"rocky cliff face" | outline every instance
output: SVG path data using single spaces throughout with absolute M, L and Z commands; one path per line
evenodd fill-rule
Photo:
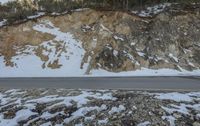
M 33 29 L 33 26 L 47 20 L 51 22 L 55 26 L 64 33 L 70 32 L 77 40 L 82 42 L 82 45 L 86 52 L 80 65 L 81 69 L 85 62 L 89 63 L 86 73 L 90 73 L 90 70 L 99 68 L 114 72 L 135 70 L 143 68 L 157 69 L 162 68 L 167 68 L 180 70 L 185 69 L 191 71 L 200 68 L 200 11 L 197 7 L 183 8 L 171 7 L 171 8 L 151 18 L 140 17 L 123 12 L 100 11 L 90 10 L 85 10 L 81 12 L 75 12 L 70 15 L 65 15 L 53 17 L 44 16 L 34 21 L 30 21 L 19 25 L 0 28 L 0 56 L 4 56 L 5 64 L 15 67 L 13 62 L 11 60 L 13 56 L 20 55 L 20 49 L 26 48 L 26 45 L 38 46 L 45 41 L 51 40 L 56 37 L 47 33 L 41 33 Z M 40 48 L 32 51 L 41 59 L 50 58 L 48 54 L 44 56 L 41 52 L 46 48 Z M 48 65 L 46 66 L 54 69 L 61 68 L 55 66 Z M 61 49 L 58 44 L 58 50 Z

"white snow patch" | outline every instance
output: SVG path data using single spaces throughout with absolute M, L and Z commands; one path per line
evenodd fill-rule
M 149 126 L 151 123 L 149 121 L 145 121 L 145 122 L 137 124 L 137 126 Z
M 104 125 L 108 123 L 108 118 L 106 118 L 102 120 L 98 120 L 98 125 Z
M 83 117 L 88 113 L 95 110 L 99 112 L 103 110 L 106 110 L 107 108 L 107 106 L 105 105 L 101 105 L 100 107 L 96 106 L 92 107 L 84 107 L 80 108 L 76 111 L 72 113 L 71 117 L 65 119 L 64 122 L 67 123 L 71 122 L 73 120 L 78 118 Z
M 84 54 L 85 56 L 85 51 L 82 46 L 82 43 L 74 38 L 72 34 L 68 33 L 61 32 L 59 28 L 55 27 L 51 22 L 47 20 L 43 20 L 38 24 L 33 27 L 33 29 L 39 32 L 51 34 L 51 35 L 55 36 L 54 40 L 44 42 L 38 46 L 26 46 L 25 49 L 20 49 L 16 52 L 17 56 L 12 57 L 11 61 L 16 65 L 14 67 L 6 66 L 4 62 L 5 62 L 4 57 L 0 55 L 0 77 L 90 77 L 113 76 L 200 76 L 200 69 L 191 71 L 189 71 L 182 69 L 180 71 L 172 69 L 161 69 L 155 70 L 153 69 L 143 68 L 133 71 L 125 71 L 116 73 L 107 71 L 103 69 L 94 69 L 90 71 L 89 75 L 84 74 L 86 73 L 89 63 L 85 63 L 81 70 L 81 64 Z M 50 59 L 44 63 L 37 55 L 36 57 L 34 50 L 39 47 L 43 47 L 47 50 L 43 50 L 42 54 L 47 55 Z M 52 63 L 58 59 L 58 64 L 61 65 L 60 68 L 54 69 L 49 68 L 48 65 Z M 124 52 L 129 59 L 135 64 L 140 65 L 134 58 L 130 53 Z M 65 51 L 61 50 L 57 51 L 56 47 L 58 43 L 62 48 L 67 50 Z M 171 54 L 171 56 L 174 60 L 178 62 L 178 59 Z M 138 52 L 139 56 L 144 56 L 143 52 Z M 113 55 L 117 55 L 117 51 L 113 51 Z M 105 26 L 102 25 L 103 29 L 108 30 Z M 113 49 L 109 46 L 105 46 L 111 50 Z M 44 64 L 45 68 L 42 67 Z
M 73 10 L 73 11 L 77 12 L 89 10 L 89 8 L 81 8 L 77 9 Z
M 191 109 L 196 111 L 199 112 L 200 110 L 200 104 L 198 103 L 193 102 L 195 101 L 199 101 L 200 99 L 200 92 L 181 93 L 175 92 L 173 92 L 169 93 L 148 93 L 146 94 L 155 95 L 154 97 L 158 99 L 165 100 L 171 100 L 176 102 L 180 104 L 174 105 L 176 104 L 170 104 L 169 106 L 165 107 L 166 106 L 161 106 L 167 113 L 172 114 L 175 112 L 177 112 L 181 113 L 185 115 L 189 115 L 191 110 Z
M 171 105 L 174 107 L 172 108 L 162 106 L 162 110 L 163 108 L 167 113 L 171 114 L 175 112 L 178 112 L 186 115 L 189 114 L 187 109 L 183 106 L 182 105 L 180 106 Z
M 141 52 L 137 52 L 139 56 L 144 57 L 145 55 L 145 53 Z
M 18 93 L 20 92 L 11 92 L 3 93 L 5 94 L 0 93 L 0 109 L 11 104 L 14 104 L 21 105 L 21 98 L 16 99 L 18 98 L 11 98 L 20 94 L 26 93 L 25 92 L 25 91 L 23 92 Z M 7 97 L 7 95 L 13 96 L 11 97 Z
M 135 42 L 131 42 L 131 46 L 134 46 L 136 43 Z
M 41 113 L 43 114 L 39 117 L 44 119 L 47 120 L 51 118 L 54 117 L 59 114 L 64 114 L 61 112 L 57 112 L 52 114 L 48 112 L 43 112 L 45 113 Z
M 130 71 L 118 72 L 116 73 L 107 71 L 103 69 L 95 69 L 91 70 L 90 75 L 87 76 L 91 76 L 96 77 L 106 76 L 110 77 L 115 76 L 198 76 L 200 75 L 200 71 L 199 69 L 197 70 L 189 71 L 182 69 L 182 71 L 175 70 L 173 69 L 169 69 L 165 68 L 156 70 L 154 69 L 142 68 L 140 70 Z
M 63 105 L 63 104 L 67 106 L 71 106 L 72 105 L 72 101 L 76 102 L 77 103 L 77 107 L 80 107 L 88 102 L 90 100 L 87 98 L 92 98 L 106 100 L 116 100 L 116 98 L 111 95 L 113 94 L 109 93 L 96 93 L 84 91 L 82 91 L 80 95 L 75 96 L 61 97 L 62 96 L 58 97 L 57 95 L 46 96 L 36 99 L 34 99 L 26 101 L 26 103 L 45 103 L 55 101 L 57 101 L 57 103 L 52 106 L 49 107 L 49 109 L 53 108 L 54 106 Z
M 178 112 L 183 114 L 188 115 L 190 110 L 189 109 L 189 108 L 197 111 L 200 111 L 200 104 L 192 104 L 194 105 L 190 104 L 186 104 L 180 103 L 182 104 L 178 105 L 171 104 L 171 107 L 164 107 L 162 106 L 163 109 L 170 114 L 175 113 L 173 112 Z
M 171 58 L 176 62 L 178 63 L 179 61 L 177 57 L 175 57 L 171 52 L 169 55 L 170 59 Z
M 165 120 L 169 121 L 170 125 L 171 126 L 175 126 L 175 121 L 176 119 L 172 116 L 162 116 L 162 119 Z
M 195 66 L 192 62 L 191 63 L 188 59 L 187 63 L 188 61 L 188 65 L 193 66 L 191 67 L 195 67 Z
M 42 66 L 44 62 L 40 60 L 40 58 L 35 55 L 33 50 L 37 48 L 36 46 L 29 46 L 26 51 L 30 53 L 26 53 L 17 55 L 13 57 L 12 56 L 12 60 L 16 65 L 15 67 L 11 67 L 5 66 L 4 59 L 4 57 L 0 56 L 0 67 L 1 71 L 0 73 L 0 77 L 17 77 L 21 76 L 26 77 L 40 77 L 45 76 L 49 77 L 58 76 L 79 76 L 84 75 L 87 69 L 86 65 L 82 70 L 80 67 L 82 59 L 86 51 L 82 48 L 82 44 L 74 38 L 72 34 L 59 31 L 59 28 L 54 27 L 54 26 L 50 21 L 46 20 L 44 20 L 39 24 L 34 26 L 33 29 L 40 32 L 45 33 L 47 33 L 55 36 L 55 38 L 56 42 L 52 41 L 48 41 L 41 44 L 40 46 L 41 46 L 47 49 L 47 51 L 43 51 L 43 55 L 44 54 L 48 55 L 49 59 L 46 63 L 45 66 L 46 66 L 54 61 L 57 60 L 59 65 L 63 65 L 60 68 L 56 69 L 47 68 L 43 69 Z M 62 49 L 61 49 L 59 53 L 56 49 L 56 45 L 59 43 L 62 48 L 66 50 L 67 51 L 62 51 Z
M 116 35 L 113 36 L 115 40 L 125 41 L 124 40 L 124 39 Z
M 34 19 L 42 16 L 46 14 L 43 12 L 39 12 L 35 15 L 29 16 L 26 18 L 30 19 Z
M 127 109 L 122 105 L 119 105 L 119 107 L 112 107 L 110 111 L 108 112 L 110 115 L 115 113 L 119 113 Z
M 52 126 L 51 122 L 47 122 L 40 125 L 41 126 Z
M 200 119 L 200 113 L 195 116 L 197 117 L 195 118 Z
M 116 58 L 118 55 L 118 51 L 117 50 L 113 50 L 113 54 Z
M 21 106 L 25 107 L 17 112 L 16 111 L 16 115 L 14 118 L 10 119 L 4 119 L 3 113 L 0 113 L 0 125 L 4 126 L 7 125 L 18 125 L 18 122 L 24 120 L 28 119 L 30 116 L 38 114 L 39 113 L 33 112 L 31 111 L 36 108 L 37 104 L 45 104 L 54 103 L 51 105 L 41 111 L 43 111 L 42 115 L 38 115 L 40 116 L 28 121 L 25 125 L 30 125 L 33 121 L 38 119 L 41 118 L 47 120 L 60 114 L 65 115 L 65 113 L 63 110 L 59 112 L 53 113 L 49 113 L 51 112 L 47 111 L 54 107 L 60 105 L 70 106 L 75 105 L 72 103 L 76 104 L 78 109 L 72 113 L 70 117 L 65 119 L 65 122 L 68 123 L 75 119 L 82 117 L 85 117 L 86 114 L 92 111 L 95 111 L 100 112 L 107 109 L 107 107 L 104 103 L 100 106 L 84 107 L 91 99 L 112 100 L 116 100 L 116 98 L 112 96 L 112 92 L 102 91 L 94 92 L 83 90 L 81 90 L 81 93 L 76 95 L 70 96 L 72 94 L 69 94 L 66 96 L 50 95 L 37 98 L 27 98 L 31 100 L 27 100 L 26 98 L 19 97 L 19 98 L 15 95 L 10 95 L 12 94 L 20 92 L 25 92 L 17 89 L 13 89 L 15 90 L 9 90 L 3 93 L 0 93 L 0 100 L 1 98 L 0 106 L 3 107 L 7 107 L 10 105 L 14 105 Z M 44 126 L 50 124 L 49 122 L 43 124 Z M 102 120 L 99 122 L 106 122 L 106 120 Z M 21 100 L 25 100 L 22 105 Z M 93 119 L 96 117 L 92 117 Z
M 188 102 L 192 101 L 192 98 L 189 96 L 185 94 L 174 92 L 172 93 L 160 93 L 156 94 L 155 98 L 165 100 L 173 100 L 178 102 L 183 101 L 190 101 Z
M 165 100 L 172 100 L 178 102 L 184 101 L 186 102 L 190 102 L 194 100 L 195 99 L 197 98 L 195 97 L 200 97 L 200 92 L 183 93 L 173 92 L 171 93 L 153 93 L 154 96 L 155 94 L 155 98 Z
M 162 3 L 164 4 L 159 4 L 154 6 L 145 8 L 144 10 L 138 11 L 132 11 L 132 13 L 137 15 L 141 17 L 151 17 L 164 11 L 167 7 L 171 6 L 171 4 L 169 3 Z
M 3 21 L 0 21 L 0 27 L 5 25 L 7 21 L 6 19 L 3 19 Z
M 18 122 L 24 120 L 28 119 L 30 116 L 38 114 L 34 112 L 33 112 L 28 109 L 23 109 L 18 111 L 17 110 L 16 116 L 12 119 L 4 119 L 2 114 L 0 114 L 0 125 L 3 126 L 13 126 L 18 125 Z
M 9 93 L 11 95 L 18 95 L 26 93 L 26 91 L 22 91 L 19 89 L 12 89 L 8 90 L 4 93 Z
M 129 111 L 128 114 L 132 114 L 133 112 L 134 111 Z
M 81 123 L 77 124 L 74 125 L 76 126 L 85 126 Z
M 132 106 L 134 107 L 132 108 L 136 110 L 138 108 L 136 106 Z
M 89 117 L 85 117 L 84 120 L 85 121 L 90 121 L 94 120 L 96 116 L 94 115 L 93 115 Z

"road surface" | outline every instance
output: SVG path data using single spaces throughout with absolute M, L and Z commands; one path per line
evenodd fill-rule
M 200 91 L 200 77 L 120 77 L 122 78 L 116 77 L 94 77 L 84 78 L 74 77 L 72 78 L 0 78 L 0 88 L 57 88 L 84 89 L 118 89 L 139 90 L 195 90 Z

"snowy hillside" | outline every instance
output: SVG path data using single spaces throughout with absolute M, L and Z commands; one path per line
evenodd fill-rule
M 171 10 L 164 10 L 171 4 L 161 4 L 137 12 L 133 11 L 134 15 L 127 13 L 118 11 L 114 12 L 109 11 L 107 12 L 84 9 L 67 14 L 50 16 L 45 16 L 45 12 L 38 12 L 38 15 L 29 16 L 29 19 L 35 19 L 26 22 L 0 28 L 0 77 L 58 77 L 81 76 L 200 76 L 200 59 L 199 55 L 200 51 L 200 33 L 199 31 L 200 23 L 198 12 L 195 7 L 190 10 L 186 8 L 184 11 L 185 15 L 180 14 L 184 8 L 175 8 L 171 7 Z M 0 24 L 1 26 L 7 21 L 3 20 Z
M 1 77 L 6 76 L 69 76 L 84 75 L 85 71 L 86 71 L 87 65 L 85 65 L 83 69 L 80 69 L 80 65 L 85 51 L 82 47 L 81 43 L 74 39 L 72 34 L 59 31 L 59 28 L 54 27 L 52 23 L 48 21 L 45 21 L 40 24 L 34 26 L 33 29 L 40 32 L 44 33 L 48 33 L 53 35 L 55 36 L 54 40 L 52 40 L 44 42 L 38 46 L 26 46 L 21 52 L 17 52 L 17 54 L 21 54 L 13 57 L 12 58 L 12 62 L 14 62 L 16 66 L 14 67 L 6 67 L 3 62 L 4 62 L 4 58 L 0 56 L 0 66 L 1 70 L 0 75 Z M 48 56 L 48 60 L 45 63 L 38 58 L 34 53 L 34 49 L 35 50 L 40 47 L 45 48 L 45 50 L 41 53 L 44 55 Z M 46 66 L 52 64 L 56 64 L 57 69 L 51 69 Z
M 34 26 L 33 25 L 33 29 L 39 32 L 43 33 L 47 33 L 56 37 L 52 40 L 43 42 L 43 43 L 37 46 L 30 46 L 28 45 L 23 48 L 19 48 L 16 56 L 12 57 L 11 61 L 14 63 L 14 67 L 9 66 L 5 66 L 4 62 L 4 58 L 2 55 L 0 58 L 0 67 L 1 71 L 0 73 L 0 77 L 50 77 L 81 76 L 178 76 L 191 76 L 200 75 L 200 70 L 195 70 L 191 72 L 186 70 L 179 71 L 170 69 L 162 69 L 156 70 L 144 68 L 140 70 L 123 72 L 116 73 L 107 71 L 102 69 L 94 69 L 88 74 L 86 74 L 87 69 L 89 64 L 85 63 L 81 69 L 81 64 L 84 54 L 85 56 L 85 51 L 83 47 L 81 42 L 75 39 L 72 34 L 68 33 L 63 33 L 48 20 L 43 20 L 38 24 Z M 35 50 L 42 47 L 44 49 L 42 52 L 43 55 L 48 57 L 45 62 L 35 55 Z M 53 70 L 53 64 L 55 67 Z

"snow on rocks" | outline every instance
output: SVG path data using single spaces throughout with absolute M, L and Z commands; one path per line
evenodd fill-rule
M 100 125 L 104 125 L 108 123 L 108 118 L 104 118 L 106 119 L 98 120 L 98 124 Z
M 16 114 L 16 115 L 12 120 L 8 119 L 3 119 L 3 115 L 1 113 L 0 117 L 0 121 L 1 119 L 0 124 L 2 126 L 13 126 L 18 125 L 18 121 L 19 123 L 20 121 L 28 119 L 30 116 L 38 114 L 34 112 L 33 112 L 28 109 L 22 109 L 24 110 L 19 110 Z
M 47 96 L 36 99 L 29 100 L 25 103 L 45 103 L 54 101 L 59 100 L 57 103 L 52 106 L 49 107 L 51 108 L 64 104 L 67 106 L 71 106 L 73 104 L 71 103 L 72 101 L 76 102 L 78 108 L 79 107 L 80 107 L 87 103 L 89 101 L 88 97 L 97 99 L 108 100 L 116 100 L 116 98 L 112 97 L 112 95 L 113 94 L 109 93 L 104 94 L 96 93 L 95 94 L 90 92 L 84 91 L 80 92 L 83 94 L 76 96 L 60 97 L 56 96 L 58 95 Z
M 151 93 L 149 94 L 154 96 L 154 98 L 162 100 L 169 101 L 169 104 L 165 105 L 161 105 L 161 107 L 169 116 L 164 115 L 163 117 L 162 115 L 162 119 L 169 121 L 170 125 L 171 126 L 175 126 L 175 119 L 176 121 L 179 117 L 180 119 L 182 115 L 190 117 L 191 116 L 196 116 L 197 120 L 199 120 L 197 116 L 200 113 L 200 92 L 191 92 L 187 93 L 185 92 L 181 93 L 177 92 L 173 92 L 169 93 Z M 197 112 L 197 115 L 196 114 Z
M 30 19 L 34 19 L 42 16 L 45 15 L 45 12 L 39 12 L 35 15 L 29 16 L 26 18 Z
M 112 37 L 116 40 L 124 41 L 124 39 L 123 38 L 116 35 L 115 35 Z
M 10 118 L 10 116 L 8 120 L 5 116 L 5 113 L 0 113 L 0 124 L 1 126 L 6 125 L 10 126 L 13 125 L 18 125 L 18 123 L 28 120 L 28 122 L 23 124 L 26 125 L 31 124 L 31 120 L 34 122 L 34 120 L 30 119 L 29 121 L 29 116 L 30 117 L 37 118 L 36 120 L 40 118 L 44 120 L 49 120 L 57 116 L 61 115 L 65 115 L 65 111 L 60 111 L 52 113 L 52 109 L 55 110 L 54 108 L 57 107 L 64 105 L 65 107 L 69 107 L 70 112 L 70 107 L 75 106 L 76 106 L 74 111 L 70 114 L 70 117 L 65 116 L 67 117 L 63 121 L 67 124 L 76 119 L 83 117 L 87 114 L 92 111 L 96 111 L 99 112 L 107 109 L 107 105 L 103 104 L 99 106 L 90 106 L 88 107 L 84 105 L 86 105 L 93 100 L 105 100 L 115 101 L 116 99 L 117 98 L 113 97 L 111 93 L 107 91 L 103 93 L 100 91 L 96 92 L 88 91 L 84 90 L 80 92 L 78 91 L 74 91 L 70 92 L 67 96 L 49 95 L 45 96 L 41 96 L 37 98 L 35 98 L 31 95 L 26 98 L 21 98 L 23 97 L 22 93 L 20 93 L 22 97 L 17 97 L 19 92 L 23 92 L 25 92 L 25 91 L 13 89 L 14 90 L 10 90 L 6 91 L 0 95 L 1 96 L 0 109 L 3 110 L 8 107 L 14 105 L 18 106 L 22 106 L 16 113 L 14 117 L 15 118 Z M 15 102 L 19 100 L 17 99 L 24 100 L 23 104 L 21 103 Z M 106 120 L 102 120 L 99 122 L 103 123 L 106 123 Z M 43 113 L 39 115 L 38 111 L 42 111 Z M 47 122 L 42 125 L 50 124 L 50 122 Z M 45 110 L 42 106 L 46 105 Z M 76 93 L 72 96 L 71 93 Z M 41 108 L 41 110 L 35 110 L 38 109 Z M 8 114 L 9 112 L 11 110 L 8 110 Z M 12 95 L 15 94 L 14 96 Z
M 198 114 L 196 114 L 196 117 L 199 121 L 200 119 L 200 113 Z
M 165 100 L 172 100 L 178 102 L 184 101 L 185 102 L 190 102 L 194 100 L 195 99 L 197 98 L 195 97 L 200 97 L 200 93 L 198 92 L 185 93 L 173 92 L 171 93 L 157 93 L 153 94 L 155 95 L 155 98 Z
M 119 107 L 112 107 L 112 108 L 109 112 L 110 115 L 116 113 L 121 113 L 119 112 L 123 111 L 127 109 L 122 105 L 119 105 Z
M 46 122 L 48 123 L 45 123 L 39 126 L 52 126 L 51 122 Z
M 171 53 L 170 52 L 169 57 L 172 58 L 177 64 L 179 61 L 180 60 L 176 57 Z
M 92 107 L 83 107 L 79 109 L 73 113 L 72 112 L 72 116 L 69 118 L 67 118 L 63 121 L 66 123 L 68 123 L 74 120 L 75 119 L 82 117 L 83 117 L 90 112 L 96 110 L 98 112 L 100 112 L 107 109 L 106 105 L 101 105 L 100 107 L 96 106 Z
M 192 62 L 188 62 L 188 66 L 189 65 L 193 67 L 195 67 L 195 66 Z
M 171 107 L 173 108 L 163 107 L 162 105 L 162 109 L 164 109 L 167 113 L 172 114 L 175 112 L 178 112 L 184 114 L 189 114 L 188 111 L 182 103 L 180 106 L 172 105 Z
M 171 106 L 170 104 L 171 108 L 163 107 L 162 108 L 166 111 L 171 114 L 171 113 L 178 112 L 179 112 L 186 115 L 190 113 L 188 112 L 192 109 L 193 110 L 200 111 L 200 104 L 193 104 L 195 105 L 181 103 L 180 105 L 175 105 L 171 104 Z
M 68 33 L 64 33 L 59 30 L 59 28 L 56 28 L 51 22 L 47 20 L 44 20 L 39 23 L 41 24 L 37 24 L 32 28 L 35 30 L 42 33 L 47 33 L 52 35 L 56 37 L 52 40 L 44 42 L 38 46 L 28 46 L 24 48 L 27 48 L 23 51 L 28 52 L 28 54 L 20 51 L 19 54 L 24 54 L 22 55 L 17 55 L 13 57 L 12 56 L 12 60 L 15 64 L 15 67 L 6 67 L 3 62 L 4 62 L 4 58 L 0 56 L 0 69 L 4 72 L 0 72 L 0 76 L 23 76 L 27 76 L 31 77 L 36 76 L 77 76 L 84 75 L 85 71 L 86 73 L 87 66 L 85 66 L 82 70 L 80 67 L 82 59 L 85 53 L 85 51 L 82 46 L 82 43 L 74 38 L 72 34 Z M 35 50 L 39 48 L 44 48 L 42 54 L 47 57 L 47 61 L 46 59 L 45 62 L 41 61 L 39 57 L 36 56 L 34 50 Z M 28 63 L 31 62 L 31 67 L 30 67 Z M 61 68 L 59 69 L 54 69 L 56 68 Z M 53 69 L 51 68 L 54 67 Z
M 141 17 L 153 17 L 153 16 L 162 12 L 168 7 L 172 5 L 169 3 L 163 3 L 165 4 L 160 4 L 150 7 L 145 8 L 144 10 L 138 11 L 133 11 L 131 12 Z
M 151 123 L 149 121 L 145 121 L 145 122 L 139 124 L 136 126 L 149 126 Z
M 117 50 L 113 50 L 113 54 L 116 58 L 118 56 L 119 52 Z
M 162 116 L 162 119 L 165 120 L 169 121 L 170 125 L 171 126 L 175 126 L 175 121 L 176 119 L 172 116 Z
M 139 91 L 107 90 L 80 90 L 58 89 L 29 89 L 25 90 L 17 89 L 13 89 L 9 90 L 1 89 L 0 92 L 0 126 L 7 125 L 22 125 L 26 126 L 31 125 L 57 125 L 61 126 L 66 125 L 83 125 L 81 126 L 90 125 L 134 125 L 138 126 L 161 125 L 166 125 L 173 126 L 179 124 L 184 125 L 189 123 L 194 124 L 192 123 L 198 124 L 199 119 L 200 109 L 199 101 L 200 96 L 198 92 L 178 92 L 181 94 L 189 94 L 190 97 L 193 97 L 193 100 L 179 101 L 168 99 L 165 96 L 165 99 L 159 99 L 155 96 L 167 94 L 171 93 L 169 92 L 143 92 Z M 176 92 L 171 92 L 172 93 L 176 96 Z
M 139 52 L 137 52 L 139 56 L 144 57 L 145 55 L 145 53 L 141 52 L 137 51 Z
M 200 75 L 198 60 L 198 56 L 192 56 L 192 54 L 198 55 L 198 50 L 191 48 L 192 52 L 188 59 L 188 56 L 181 53 L 176 57 L 176 53 L 172 55 L 168 51 L 163 54 L 160 54 L 159 47 L 155 51 L 153 47 L 147 54 L 143 47 L 146 40 L 135 36 L 137 38 L 128 37 L 131 33 L 128 29 L 132 27 L 130 23 L 120 22 L 117 21 L 120 27 L 116 29 L 114 23 L 109 23 L 105 15 L 106 20 L 100 23 L 94 20 L 94 23 L 88 24 L 85 19 L 89 18 L 93 19 L 91 14 L 91 17 L 83 16 L 84 22 L 80 21 L 79 23 L 74 20 L 74 22 L 69 23 L 63 20 L 62 16 L 57 16 L 53 18 L 46 16 L 38 19 L 37 22 L 31 21 L 19 25 L 23 32 L 22 33 L 27 33 L 31 36 L 35 34 L 41 34 L 42 38 L 48 38 L 40 40 L 40 36 L 36 39 L 30 37 L 22 40 L 28 39 L 28 42 L 20 42 L 20 38 L 15 37 L 17 43 L 19 40 L 18 49 L 12 48 L 13 54 L 8 53 L 4 50 L 0 57 L 0 77 L 69 77 L 102 76 L 196 76 Z M 136 28 L 136 26 L 142 28 L 144 24 L 138 21 L 133 23 L 133 27 Z M 35 45 L 35 41 L 31 40 L 37 40 L 36 44 L 43 42 L 43 43 L 36 46 L 27 45 L 24 47 L 20 47 L 28 43 Z M 161 41 L 162 37 L 149 35 L 157 41 Z M 8 35 L 10 37 L 12 36 L 12 32 L 8 34 L 2 28 L 4 36 Z M 111 51 L 104 50 L 105 44 L 110 44 L 111 46 L 107 46 Z M 38 13 L 38 14 L 28 18 L 36 18 L 44 13 Z M 90 31 L 90 34 L 86 34 L 80 29 L 85 27 L 85 31 Z M 89 55 L 91 58 L 91 62 L 85 63 Z M 114 54 L 105 56 L 103 52 L 113 53 Z M 124 27 L 128 27 L 124 29 L 125 33 L 119 33 Z M 98 16 L 100 16 L 98 12 L 90 11 Z M 12 40 L 12 39 L 7 41 L 6 48 Z M 71 18 L 77 17 L 73 13 L 70 17 Z M 114 56 L 114 60 L 106 60 L 109 59 L 113 59 L 109 56 Z M 140 31 L 135 30 L 136 33 L 140 34 Z M 3 40 L 7 40 L 7 38 L 3 36 Z M 101 59 L 97 61 L 97 55 Z M 158 27 L 156 31 L 161 32 Z M 186 62 L 182 59 L 189 60 Z M 66 31 L 64 27 L 62 27 L 66 25 Z M 124 34 L 128 31 L 128 35 Z M 141 43 L 137 42 L 141 39 Z M 26 48 L 23 50 L 19 49 L 21 48 Z M 160 18 L 155 18 L 159 21 Z M 150 31 L 148 32 L 153 33 L 154 31 Z M 80 42 L 78 39 L 85 42 Z M 64 23 L 61 26 L 60 23 Z M 168 25 L 164 26 L 168 28 Z M 145 24 L 146 28 L 148 25 Z M 81 35 L 83 32 L 84 36 Z M 157 47 L 158 44 L 154 45 Z M 69 32 L 62 32 L 67 31 Z
M 4 21 L 0 21 L 0 27 L 4 26 L 6 24 L 7 20 L 5 19 L 2 20 Z

